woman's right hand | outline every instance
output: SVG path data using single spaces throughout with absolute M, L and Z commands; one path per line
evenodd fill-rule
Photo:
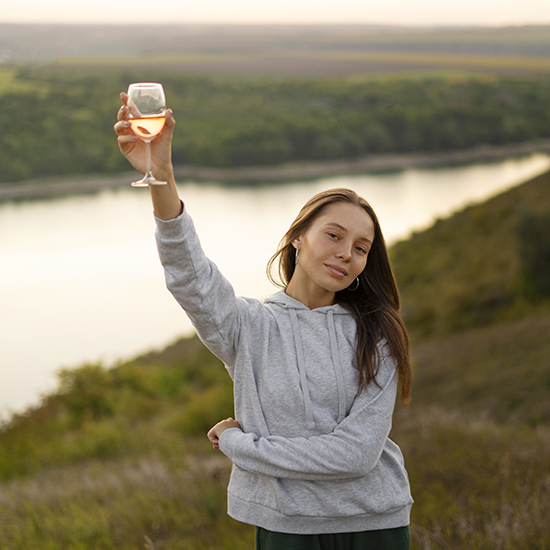
M 136 136 L 132 130 L 128 121 L 129 111 L 127 94 L 121 92 L 120 96 L 122 103 L 117 115 L 117 122 L 114 126 L 120 151 L 132 165 L 137 170 L 144 174 L 146 173 L 145 146 L 145 142 Z M 168 181 L 173 178 L 173 169 L 171 159 L 172 138 L 175 125 L 175 120 L 171 110 L 166 110 L 166 122 L 164 128 L 158 136 L 151 141 L 151 170 L 156 179 L 163 181 Z
M 153 202 L 154 212 L 160 219 L 169 220 L 176 218 L 181 214 L 183 206 L 177 191 L 171 158 L 172 138 L 175 125 L 175 120 L 171 110 L 167 110 L 165 116 L 166 120 L 165 125 L 159 135 L 150 143 L 151 151 L 151 171 L 157 180 L 167 182 L 167 185 L 155 185 L 149 186 Z M 118 112 L 117 122 L 114 126 L 120 151 L 137 170 L 145 175 L 146 169 L 146 157 L 145 142 L 136 136 L 132 130 L 128 119 L 129 113 L 127 93 L 120 93 L 122 105 Z
M 241 429 L 241 428 L 238 422 L 232 418 L 228 418 L 219 422 L 213 427 L 211 428 L 207 434 L 208 438 L 212 444 L 214 450 L 219 450 L 219 439 L 224 431 L 228 429 L 234 428 Z

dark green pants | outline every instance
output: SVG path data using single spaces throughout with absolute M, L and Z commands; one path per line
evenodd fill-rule
M 400 528 L 348 533 L 309 535 L 288 534 L 269 531 L 262 528 L 256 528 L 256 550 L 409 550 L 410 545 L 409 526 Z

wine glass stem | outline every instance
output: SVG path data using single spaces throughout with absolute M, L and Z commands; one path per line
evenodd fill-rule
M 151 173 L 151 141 L 146 139 L 145 143 L 146 155 L 146 175 Z

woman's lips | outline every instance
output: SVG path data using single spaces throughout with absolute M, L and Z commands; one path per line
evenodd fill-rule
M 347 271 L 343 268 L 339 266 L 332 264 L 325 264 L 325 266 L 330 273 L 336 277 L 340 278 L 344 278 L 347 274 Z

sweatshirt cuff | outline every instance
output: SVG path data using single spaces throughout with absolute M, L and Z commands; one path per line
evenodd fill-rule
M 231 458 L 234 453 L 234 448 L 238 439 L 245 434 L 238 428 L 229 428 L 222 433 L 219 439 L 219 443 L 220 449 L 225 455 Z
M 157 217 L 155 213 L 153 212 L 157 230 L 157 234 L 162 240 L 171 241 L 180 240 L 187 232 L 192 223 L 191 219 L 184 205 L 182 212 L 178 217 L 168 220 L 163 220 Z

